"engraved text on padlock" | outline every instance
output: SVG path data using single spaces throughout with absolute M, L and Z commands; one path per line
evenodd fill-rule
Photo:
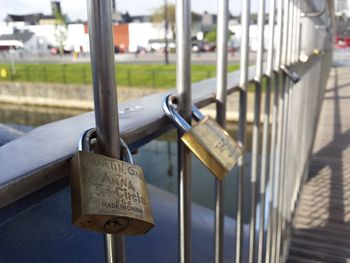
M 229 134 L 215 121 L 210 116 L 206 116 L 203 120 L 193 125 L 191 129 L 180 138 L 185 144 L 203 163 L 215 175 L 221 180 L 233 167 L 241 154 L 241 148 L 233 140 Z

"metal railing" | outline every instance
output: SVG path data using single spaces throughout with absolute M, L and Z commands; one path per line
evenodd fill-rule
M 333 7 L 330 0 L 325 5 L 315 0 L 270 0 L 267 55 L 264 62 L 265 48 L 263 44 L 264 32 L 267 28 L 264 23 L 266 2 L 259 0 L 258 17 L 259 43 L 255 68 L 249 65 L 250 0 L 242 0 L 242 33 L 240 71 L 227 74 L 228 0 L 218 0 L 217 52 L 217 78 L 204 81 L 191 85 L 191 9 L 189 0 L 180 0 L 176 2 L 177 89 L 120 105 L 119 109 L 133 109 L 140 112 L 138 116 L 128 114 L 133 111 L 119 113 L 119 123 L 112 96 L 107 98 L 95 92 L 97 138 L 104 152 L 117 158 L 119 136 L 123 136 L 132 149 L 136 149 L 168 130 L 171 124 L 164 116 L 160 107 L 161 99 L 167 94 L 176 92 L 179 100 L 179 112 L 190 123 L 192 102 L 201 107 L 215 102 L 217 106 L 217 120 L 224 128 L 226 120 L 227 96 L 236 92 L 239 96 L 239 124 L 237 140 L 244 151 L 238 162 L 238 184 L 231 186 L 236 188 L 237 200 L 235 244 L 235 262 L 286 262 L 295 206 L 298 194 L 308 168 L 315 132 L 332 55 L 333 17 Z M 69 160 L 75 150 L 76 139 L 81 131 L 95 125 L 92 114 L 87 114 L 39 128 L 28 135 L 0 147 L 0 160 L 3 165 L 0 186 L 0 207 L 6 207 L 69 175 Z M 113 48 L 104 46 L 111 43 L 111 31 L 109 27 L 111 22 L 109 1 L 89 0 L 89 13 L 90 39 L 94 85 L 114 90 L 114 65 L 111 53 Z M 178 230 L 179 263 L 191 262 L 192 247 L 191 230 L 191 153 L 178 139 L 178 158 L 179 162 L 178 183 Z M 202 262 L 224 262 L 224 235 L 223 187 L 225 181 L 215 180 L 215 206 L 214 243 L 212 248 L 214 257 Z M 254 98 L 254 115 L 252 145 L 251 174 L 247 173 L 245 167 L 248 161 L 246 150 L 247 103 L 250 98 Z M 125 258 L 122 238 L 108 235 L 106 239 L 107 262 L 124 262 Z M 243 215 L 250 210 L 249 233 L 245 230 Z M 303 15 L 321 8 L 326 8 L 320 16 L 307 16 Z M 244 206 L 247 192 L 250 196 L 250 207 Z M 254 92 L 248 92 L 248 86 L 254 83 Z M 53 152 L 49 148 L 53 145 L 60 150 Z M 249 186 L 244 182 L 247 175 L 250 179 Z M 266 99 L 262 110 L 262 93 Z M 42 145 L 34 144 L 40 139 Z M 30 151 L 36 145 L 37 151 Z M 16 165 L 12 159 L 16 156 Z

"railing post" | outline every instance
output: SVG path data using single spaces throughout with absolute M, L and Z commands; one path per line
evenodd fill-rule
M 151 71 L 152 81 L 152 88 L 156 88 L 156 73 L 154 69 Z
M 227 97 L 227 51 L 228 29 L 228 0 L 219 0 L 218 5 L 218 16 L 217 39 L 217 88 L 216 105 L 217 113 L 216 118 L 219 124 L 224 128 L 226 127 L 226 119 Z M 215 258 L 214 263 L 220 263 L 223 261 L 224 219 L 223 194 L 223 181 L 216 179 L 215 182 L 215 241 L 214 248 Z
M 280 85 L 279 70 L 281 55 L 282 33 L 282 12 L 283 8 L 282 4 L 283 2 L 282 0 L 278 0 L 277 5 L 277 18 L 276 37 L 277 41 L 276 46 L 275 59 L 274 68 L 271 64 L 271 70 L 274 69 L 274 95 L 273 114 L 270 150 L 270 158 L 269 185 L 270 192 L 269 197 L 269 220 L 267 232 L 266 247 L 266 262 L 274 262 L 275 244 L 275 238 L 276 228 L 275 228 L 277 217 L 277 202 L 276 204 L 277 194 L 278 176 L 275 169 L 276 165 L 277 157 L 277 143 L 278 127 L 280 126 L 279 109 L 279 93 Z M 269 52 L 269 57 L 272 56 Z M 270 69 L 268 65 L 268 69 Z M 271 26 L 271 20 L 270 23 Z
M 189 123 L 191 119 L 191 36 L 191 9 L 190 0 L 176 0 L 176 44 L 177 48 L 176 52 L 177 58 L 177 67 L 176 71 L 177 79 L 177 89 L 179 104 L 179 111 L 183 118 Z M 180 139 L 180 134 L 178 134 L 178 165 L 179 187 L 179 239 L 179 255 L 181 263 L 186 263 L 191 262 L 191 154 L 189 149 L 184 145 Z
M 48 81 L 47 67 L 46 66 L 43 68 L 44 76 L 44 82 L 47 83 Z
M 270 168 L 272 171 L 272 166 L 271 164 L 274 157 L 274 151 L 276 122 L 277 104 L 277 100 L 276 96 L 274 102 L 271 137 L 271 153 L 269 157 L 268 156 L 269 133 L 270 121 L 270 102 L 272 81 L 275 75 L 273 72 L 273 63 L 275 31 L 275 10 L 276 0 L 270 1 L 269 18 L 269 41 L 267 59 L 267 65 L 266 72 L 267 78 L 265 96 L 265 106 L 263 130 L 262 154 L 261 169 L 260 192 L 260 206 L 259 229 L 259 235 L 257 259 L 258 263 L 263 263 L 267 256 L 267 252 L 264 256 L 264 245 L 266 246 L 266 250 L 269 250 L 270 240 L 267 236 L 265 243 L 265 217 L 266 215 L 269 222 L 267 232 L 271 232 L 271 225 L 272 197 L 273 190 L 272 189 L 273 176 L 269 178 L 269 186 L 270 196 L 268 210 L 270 212 L 265 215 L 266 201 L 266 182 L 268 171 L 268 163 L 270 163 Z M 275 95 L 278 91 L 277 86 L 275 82 Z
M 66 66 L 64 63 L 62 66 L 62 75 L 63 83 L 67 84 L 66 68 Z
M 298 143 L 298 138 L 301 137 L 302 122 L 300 122 L 301 118 L 300 114 L 302 106 L 300 103 L 303 99 L 300 95 L 300 90 L 301 84 L 300 82 L 296 84 L 292 84 L 292 87 L 290 91 L 290 108 L 289 106 L 290 119 L 289 123 L 290 127 L 288 130 L 290 131 L 289 135 L 290 142 L 288 143 L 289 147 L 289 151 L 287 156 L 287 160 L 294 160 L 286 162 L 288 165 L 286 171 L 286 175 L 289 180 L 287 187 L 287 202 L 285 205 L 285 212 L 286 214 L 284 235 L 285 237 L 283 249 L 282 260 L 286 261 L 288 254 L 288 250 L 290 241 L 292 209 L 292 201 L 294 189 L 296 185 L 297 171 L 297 167 L 299 163 L 303 163 L 299 159 L 300 156 L 299 151 L 300 143 Z M 293 0 L 293 16 L 292 25 L 293 27 L 290 57 L 290 63 L 295 63 L 298 57 L 297 49 L 299 38 L 299 25 L 300 13 L 298 9 L 299 4 L 299 0 Z M 291 131 L 292 126 L 294 131 Z
M 263 65 L 264 43 L 265 4 L 265 0 L 260 0 L 258 8 L 258 43 L 256 65 L 255 87 L 254 108 L 254 122 L 253 127 L 252 150 L 251 179 L 250 177 L 251 185 L 251 196 L 250 223 L 249 246 L 249 262 L 251 263 L 255 262 L 256 256 L 256 239 L 256 218 L 257 214 L 256 212 L 257 200 L 259 165 L 260 161 L 259 154 L 260 156 L 259 148 L 260 124 L 261 102 L 261 92 L 263 76 Z M 260 213 L 264 213 L 261 210 Z
M 127 69 L 127 83 L 128 87 L 132 87 L 131 80 L 131 76 L 130 69 Z
M 110 157 L 120 159 L 120 150 L 119 127 L 117 105 L 117 98 L 115 80 L 115 71 L 113 45 L 111 5 L 110 0 L 87 0 L 88 19 L 90 46 L 91 66 L 93 78 L 94 99 L 97 140 L 99 146 L 103 154 Z M 106 262 L 111 263 L 117 262 L 122 263 L 126 261 L 125 256 L 124 241 L 123 237 L 107 234 L 105 236 Z
M 86 75 L 86 70 L 85 72 L 86 69 L 84 65 L 83 64 L 82 71 L 83 84 L 87 84 Z
M 283 55 L 285 51 L 287 28 L 286 30 L 287 22 L 288 9 L 286 9 L 286 5 L 287 1 L 279 0 L 278 3 L 278 11 L 277 26 L 278 40 L 276 52 L 275 71 L 277 72 L 275 80 L 275 84 L 278 89 L 275 95 L 275 100 L 278 95 L 278 102 L 277 129 L 277 133 L 276 144 L 275 149 L 273 171 L 274 176 L 273 190 L 274 188 L 273 197 L 273 202 L 271 230 L 271 250 L 267 250 L 267 262 L 277 262 L 276 256 L 278 248 L 277 240 L 279 223 L 280 219 L 280 205 L 279 198 L 281 193 L 281 189 L 282 181 L 281 183 L 282 176 L 280 173 L 281 153 L 282 154 L 281 148 L 284 117 L 284 103 L 285 105 L 284 96 L 285 88 L 283 84 L 284 82 L 282 79 L 282 88 L 280 93 L 279 91 L 281 82 L 280 77 L 281 79 L 280 67 Z
M 278 171 L 281 177 L 280 183 L 279 206 L 279 214 L 277 226 L 276 258 L 276 262 L 281 262 L 281 253 L 283 249 L 283 245 L 284 241 L 286 212 L 285 208 L 288 196 L 287 195 L 287 188 L 289 181 L 286 171 L 287 153 L 289 147 L 288 143 L 289 139 L 288 135 L 289 135 L 290 116 L 291 92 L 292 94 L 291 82 L 283 72 L 283 83 L 284 95 L 283 116 L 282 131 L 281 152 L 281 156 L 280 165 Z M 293 5 L 292 0 L 285 1 L 285 7 L 286 13 L 284 17 L 285 19 L 285 27 L 283 43 L 283 51 L 282 64 L 289 65 L 290 61 L 291 51 L 292 33 Z
M 29 68 L 28 63 L 25 68 L 26 70 L 26 80 L 29 81 L 30 79 Z
M 244 211 L 243 202 L 244 197 L 243 194 L 244 190 L 245 162 L 246 119 L 247 103 L 248 72 L 249 58 L 249 41 L 250 7 L 250 0 L 242 0 L 242 10 L 241 19 L 242 27 L 241 42 L 240 73 L 240 85 L 241 89 L 239 93 L 239 119 L 238 142 L 242 148 L 242 154 L 238 161 L 239 174 L 238 175 L 237 207 L 236 224 L 236 238 L 235 263 L 242 263 L 243 245 L 244 234 L 243 229 L 243 209 Z

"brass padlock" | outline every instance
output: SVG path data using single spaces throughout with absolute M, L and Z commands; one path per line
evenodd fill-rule
M 111 158 L 91 152 L 92 142 L 96 140 L 96 129 L 90 129 L 83 134 L 79 141 L 79 150 L 72 159 L 71 166 L 72 223 L 78 227 L 94 231 L 106 233 L 114 233 L 128 235 L 134 235 L 146 233 L 154 226 L 154 222 L 146 184 L 141 167 L 133 164 L 131 154 L 127 146 L 122 139 L 121 142 L 123 161 Z
M 194 106 L 192 106 L 192 116 L 198 121 L 192 127 L 180 116 L 176 109 L 176 104 L 177 98 L 172 95 L 168 95 L 163 101 L 162 107 L 166 115 L 170 118 L 177 128 L 178 128 L 185 134 L 180 138 L 184 143 L 207 168 L 219 179 L 223 179 L 231 170 L 234 166 L 242 152 L 241 148 L 223 128 L 214 120 L 209 116 L 203 116 L 201 112 Z

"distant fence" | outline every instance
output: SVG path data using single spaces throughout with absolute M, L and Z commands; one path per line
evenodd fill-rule
M 58 64 L 46 65 L 20 64 L 15 66 L 15 68 L 4 64 L 0 66 L 0 80 L 7 81 L 35 82 L 48 83 L 77 84 L 92 84 L 91 71 L 88 64 Z M 145 65 L 140 65 L 137 69 L 129 68 L 116 70 L 116 78 L 118 86 L 133 87 L 164 88 L 176 87 L 176 69 L 170 65 L 171 69 L 164 69 L 164 65 L 160 65 L 161 69 L 153 69 Z M 192 70 L 192 78 L 193 82 L 214 77 L 216 74 L 215 67 L 208 69 Z

